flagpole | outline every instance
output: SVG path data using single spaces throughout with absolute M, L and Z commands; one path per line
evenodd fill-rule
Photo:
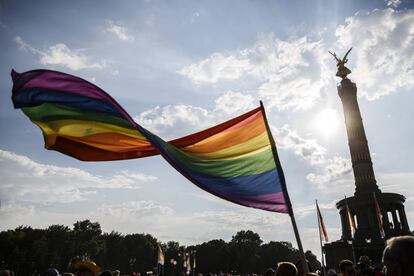
M 325 267 L 324 256 L 322 243 L 321 230 L 321 226 L 319 214 L 319 210 L 317 200 L 315 200 L 317 209 L 318 226 L 319 232 L 320 243 L 321 251 L 322 270 L 322 275 L 325 276 Z
M 279 178 L 283 193 L 285 198 L 289 216 L 290 216 L 292 225 L 294 232 L 299 251 L 300 258 L 304 272 L 304 273 L 308 273 L 309 269 L 308 265 L 306 261 L 306 257 L 303 249 L 294 214 L 291 202 L 287 190 L 284 174 L 281 168 L 280 162 L 278 156 L 275 142 L 271 134 L 269 123 L 268 123 L 265 110 L 262 101 L 260 101 L 261 111 L 262 109 L 265 124 L 267 131 L 269 134 L 269 138 L 274 159 Z
M 295 236 L 298 246 L 301 261 L 304 272 L 304 273 L 308 273 L 309 271 L 309 269 L 306 260 L 306 256 L 305 256 L 301 241 L 299 233 L 297 227 L 294 215 L 293 210 L 290 210 L 289 215 L 291 219 L 292 225 L 294 230 Z M 291 206 L 290 208 L 292 209 Z

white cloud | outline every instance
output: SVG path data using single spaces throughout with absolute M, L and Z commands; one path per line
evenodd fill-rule
M 269 241 L 274 235 L 274 226 L 289 223 L 289 216 L 282 214 L 276 214 L 248 208 L 242 208 L 229 204 L 229 208 L 224 210 L 201 210 L 189 213 L 178 213 L 170 208 L 150 201 L 145 203 L 125 203 L 129 207 L 119 206 L 109 206 L 106 213 L 100 209 L 99 216 L 103 215 L 107 219 L 111 218 L 117 221 L 117 229 L 139 229 L 142 231 L 152 233 L 157 237 L 164 241 L 173 240 L 186 244 L 194 244 L 218 238 L 230 239 L 235 233 L 243 229 L 248 229 L 259 233 L 262 238 Z M 291 233 L 290 229 L 280 229 L 277 234 L 278 238 L 283 239 L 287 239 Z M 107 215 L 114 214 L 113 218 Z
M 318 41 L 314 42 L 310 41 L 305 37 L 283 41 L 276 38 L 271 34 L 259 39 L 252 48 L 235 51 L 229 54 L 215 53 L 198 63 L 189 65 L 183 68 L 179 73 L 187 77 L 196 84 L 209 83 L 216 83 L 221 80 L 237 80 L 248 77 L 255 83 L 259 97 L 266 101 L 268 108 L 276 107 L 280 109 L 308 109 L 314 104 L 327 84 L 331 74 L 326 64 L 327 58 L 322 42 Z
M 259 104 L 252 95 L 247 94 L 243 94 L 239 92 L 228 91 L 215 100 L 215 108 L 214 113 L 223 113 L 231 115 L 240 115 L 245 112 L 258 106 Z
M 413 89 L 414 83 L 414 10 L 396 11 L 392 9 L 376 10 L 369 13 L 358 13 L 351 17 L 347 18 L 344 25 L 338 26 L 336 30 L 337 42 L 341 52 L 345 52 L 346 48 L 354 47 L 348 58 L 355 63 L 355 68 L 350 68 L 353 72 L 350 76 L 358 83 L 359 89 L 359 93 L 369 99 L 376 99 L 382 96 L 404 90 Z
M 130 41 L 134 40 L 134 38 L 133 36 L 128 34 L 128 29 L 125 27 L 124 26 L 115 24 L 113 21 L 109 20 L 108 23 L 107 21 L 108 27 L 105 29 L 109 32 L 117 36 L 120 40 L 125 41 Z
M 24 42 L 20 36 L 16 36 L 18 37 L 15 37 L 14 41 L 18 44 L 20 49 L 24 50 L 36 55 L 40 55 L 44 54 L 40 51 L 36 49 L 28 44 Z
M 164 139 L 169 139 L 181 137 L 186 134 L 190 134 L 196 131 L 212 126 L 213 116 L 205 109 L 198 107 L 194 107 L 190 105 L 166 105 L 168 106 L 161 107 L 157 106 L 154 108 L 143 112 L 134 118 L 139 124 L 158 135 Z
M 40 62 L 45 65 L 58 65 L 66 67 L 76 71 L 82 69 L 93 68 L 101 69 L 107 66 L 104 61 L 97 63 L 89 63 L 88 57 L 81 54 L 77 51 L 73 51 L 64 44 L 60 43 L 53 46 L 50 46 L 48 50 L 40 56 Z
M 0 199 L 18 202 L 30 202 L 40 204 L 47 204 L 59 202 L 73 202 L 85 200 L 96 194 L 96 189 L 104 188 L 117 189 L 139 189 L 143 183 L 156 180 L 156 177 L 139 173 L 131 173 L 127 171 L 122 171 L 109 177 L 95 175 L 81 169 L 61 167 L 37 163 L 25 156 L 19 155 L 8 151 L 0 150 L 0 175 L 2 175 L 2 180 L 0 184 Z
M 325 157 L 326 153 L 326 149 L 321 146 L 313 139 L 305 139 L 298 135 L 296 131 L 290 129 L 289 125 L 285 125 L 280 128 L 272 128 L 272 132 L 275 133 L 276 141 L 279 148 L 293 151 L 297 155 L 307 160 L 312 164 L 320 164 L 324 162 Z
M 352 171 L 352 164 L 350 159 L 342 158 L 344 157 L 334 156 L 333 158 L 329 158 L 323 159 L 323 163 L 320 166 L 321 173 L 319 174 L 311 173 L 306 176 L 306 179 L 310 182 L 316 184 L 331 184 L 336 181 L 339 181 L 344 179 L 349 180 L 352 182 L 352 178 L 350 178 Z
M 397 7 L 402 3 L 401 0 L 385 0 L 385 2 L 388 7 L 392 7 L 395 8 Z
M 258 106 L 259 103 L 250 95 L 232 91 L 226 91 L 221 96 L 216 99 L 214 108 L 210 110 L 199 107 L 188 105 L 169 105 L 161 107 L 157 106 L 134 117 L 134 120 L 144 127 L 158 135 L 164 139 L 169 139 L 176 138 L 202 130 L 223 122 L 231 118 L 242 114 Z
M 24 207 L 26 206 L 19 205 L 14 202 L 12 202 L 8 204 L 2 204 L 0 210 L 0 219 L 5 220 L 12 219 L 20 216 L 30 214 L 28 215 L 33 215 L 34 213 L 35 208 L 32 206 Z
M 326 56 L 325 51 L 321 42 L 311 42 L 305 37 L 300 38 L 287 41 L 282 41 L 271 36 L 267 36 L 257 42 L 255 46 L 251 49 L 247 50 L 252 66 L 251 74 L 265 82 L 259 88 L 259 94 L 266 102 L 269 107 L 276 107 L 281 110 L 286 109 L 308 109 L 316 102 L 331 76 L 326 65 Z
M 319 173 L 311 173 L 306 176 L 306 179 L 311 183 L 316 184 L 320 187 L 326 187 L 327 184 L 331 184 L 335 181 L 343 181 L 346 177 L 347 181 L 352 171 L 351 160 L 349 159 L 338 156 L 329 157 L 326 149 L 317 143 L 317 141 L 313 139 L 306 139 L 301 137 L 294 131 L 290 129 L 288 125 L 285 125 L 280 128 L 272 128 L 273 133 L 275 133 L 276 141 L 279 148 L 292 151 L 297 155 L 308 161 Z
M 24 42 L 20 36 L 15 37 L 15 42 L 19 45 L 21 49 L 25 50 L 39 57 L 39 62 L 44 65 L 57 65 L 69 68 L 75 71 L 83 69 L 88 69 L 92 68 L 101 69 L 105 68 L 107 65 L 105 61 L 96 62 L 94 63 L 89 61 L 90 59 L 89 57 L 81 54 L 81 50 L 72 50 L 68 48 L 65 44 L 61 43 L 51 46 L 46 50 L 41 51 L 35 48 Z
M 220 80 L 232 80 L 240 78 L 244 72 L 248 70 L 249 66 L 249 60 L 245 58 L 241 57 L 236 57 L 232 55 L 226 56 L 220 53 L 215 53 L 211 55 L 211 56 L 197 64 L 192 64 L 181 69 L 179 73 L 190 78 L 194 82 L 198 84 L 207 83 L 215 83 Z
M 146 218 L 149 219 L 154 219 L 154 216 L 162 215 L 169 216 L 174 214 L 174 210 L 169 207 L 163 205 L 157 204 L 151 200 L 146 201 L 143 200 L 139 201 L 132 201 L 124 202 L 120 204 L 108 205 L 104 205 L 97 209 L 105 216 L 111 216 L 118 220 L 121 219 L 127 221 L 135 218 L 141 220 Z
M 197 20 L 196 19 L 200 16 L 200 13 L 199 12 L 195 12 L 191 15 L 190 22 L 193 23 Z
M 237 210 L 206 211 L 195 214 L 193 217 L 194 220 L 209 222 L 214 221 L 214 223 L 232 231 L 239 231 L 243 224 L 243 228 L 250 229 L 257 229 L 259 228 L 268 230 L 273 228 L 277 223 L 288 223 L 290 219 L 286 215 L 281 215 L 277 216 L 270 212 L 263 212 L 262 210 L 246 209 L 241 209 Z

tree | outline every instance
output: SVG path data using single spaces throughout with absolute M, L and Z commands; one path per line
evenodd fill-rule
M 164 273 L 167 274 L 173 275 L 177 273 L 178 273 L 178 266 L 180 266 L 179 262 L 178 264 L 179 256 L 180 252 L 182 252 L 182 250 L 178 242 L 173 241 L 169 241 L 165 244 L 162 244 L 161 246 L 163 250 L 165 259 L 164 269 Z M 173 260 L 173 263 L 170 262 L 170 260 Z
M 94 221 L 94 223 L 89 220 L 85 220 L 83 221 L 79 221 L 74 224 L 73 235 L 73 242 L 75 246 L 75 254 L 81 256 L 88 256 L 93 257 L 97 256 L 100 251 L 104 249 L 104 244 L 101 238 L 102 231 L 99 223 Z
M 211 272 L 213 273 L 226 272 L 230 271 L 230 253 L 228 244 L 224 240 L 218 239 L 203 243 L 203 244 L 196 246 L 197 266 L 197 272 L 206 273 Z
M 134 234 L 124 235 L 118 232 L 102 233 L 99 223 L 85 220 L 75 222 L 73 230 L 63 225 L 52 225 L 45 229 L 35 229 L 25 226 L 19 226 L 14 230 L 0 231 L 0 264 L 15 271 L 17 275 L 31 275 L 41 273 L 52 265 L 64 271 L 70 259 L 78 255 L 87 255 L 103 268 L 115 270 L 119 269 L 126 272 L 138 271 L 142 273 L 153 269 L 157 263 L 158 240 L 149 234 Z M 235 271 L 239 274 L 256 273 L 262 273 L 269 267 L 276 267 L 277 262 L 284 261 L 296 262 L 299 258 L 299 251 L 293 247 L 290 242 L 271 242 L 264 244 L 258 234 L 249 230 L 236 232 L 229 243 L 219 239 L 209 241 L 198 245 L 185 247 L 174 241 L 170 241 L 161 245 L 165 255 L 164 273 L 170 275 L 178 275 L 182 270 L 183 253 L 196 252 L 197 266 L 196 271 L 203 273 L 224 273 Z M 305 252 L 306 257 L 314 269 L 320 268 L 320 264 L 314 254 L 310 251 Z M 175 266 L 170 263 L 170 258 L 178 261 Z M 190 258 L 194 262 L 194 253 Z
M 158 247 L 157 240 L 149 234 L 131 234 L 125 236 L 124 241 L 124 247 L 128 271 L 147 271 L 152 270 L 156 266 L 157 262 L 157 253 Z M 124 265 L 125 268 L 125 262 Z
M 321 263 L 318 261 L 316 256 L 309 250 L 308 249 L 305 253 L 306 258 L 309 262 L 311 266 L 314 270 L 320 270 L 321 268 Z
M 46 241 L 47 245 L 46 258 L 50 266 L 60 269 L 65 269 L 67 265 L 68 261 L 72 257 L 72 253 L 74 249 L 72 243 L 70 242 L 71 232 L 70 228 L 66 226 L 62 225 L 51 225 L 46 229 L 45 234 Z
M 260 246 L 262 242 L 258 234 L 249 230 L 247 231 L 239 231 L 232 239 L 229 245 L 231 256 L 231 269 L 236 271 L 240 273 L 254 273 L 260 269 L 259 264 L 260 257 L 261 253 L 261 248 Z
M 241 231 L 237 232 L 235 236 L 232 237 L 231 243 L 242 244 L 255 244 L 259 246 L 261 245 L 263 241 L 261 240 L 259 235 L 250 230 L 246 231 Z
M 120 268 L 124 266 L 124 261 L 127 257 L 127 253 L 125 249 L 124 242 L 124 236 L 116 231 L 112 231 L 110 234 L 106 233 L 101 236 L 101 238 L 104 244 L 104 248 L 99 253 L 96 260 L 100 265 L 108 269 L 115 270 Z

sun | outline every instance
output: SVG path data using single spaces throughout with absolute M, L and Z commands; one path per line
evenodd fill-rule
M 339 118 L 338 111 L 334 109 L 328 108 L 322 110 L 317 114 L 312 123 L 312 127 L 313 127 L 326 139 L 330 137 L 337 131 L 339 124 Z

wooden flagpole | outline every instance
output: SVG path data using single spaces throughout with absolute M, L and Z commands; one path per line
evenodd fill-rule
M 276 165 L 276 167 L 280 181 L 280 182 L 286 203 L 288 211 L 289 216 L 290 216 L 295 236 L 299 251 L 302 265 L 305 274 L 309 272 L 308 265 L 306 261 L 306 257 L 304 253 L 301 241 L 296 222 L 295 218 L 289 195 L 288 194 L 284 174 L 281 168 L 280 162 L 278 156 L 275 142 L 271 134 L 270 128 L 267 119 L 265 110 L 262 101 L 260 101 L 261 110 L 262 110 L 266 128 L 269 135 L 269 139 L 271 144 L 272 151 Z

